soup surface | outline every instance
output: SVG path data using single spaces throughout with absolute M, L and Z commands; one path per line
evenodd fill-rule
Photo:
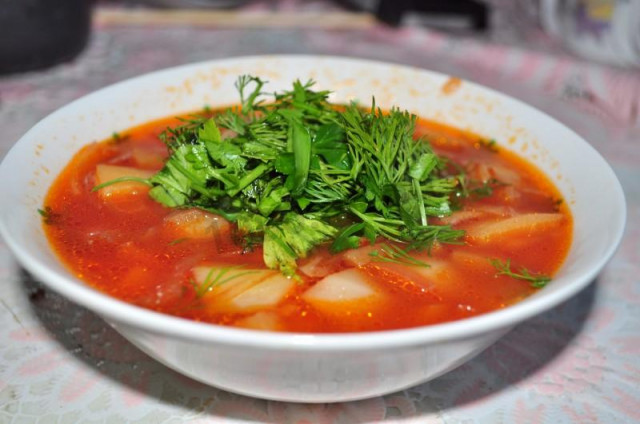
M 327 243 L 315 248 L 307 258 L 299 259 L 296 279 L 265 266 L 261 244 L 248 246 L 240 240 L 236 225 L 213 213 L 196 208 L 168 208 L 149 197 L 149 186 L 132 179 L 94 190 L 95 185 L 124 176 L 146 178 L 162 168 L 168 155 L 167 146 L 158 137 L 165 129 L 181 123 L 175 118 L 167 118 L 131 129 L 103 142 L 91 144 L 79 151 L 50 188 L 43 211 L 45 231 L 54 249 L 74 274 L 96 288 L 118 299 L 157 311 L 198 321 L 257 329 L 294 332 L 347 332 L 405 328 L 461 319 L 505 307 L 528 296 L 545 284 L 563 262 L 571 243 L 572 221 L 568 208 L 548 179 L 526 161 L 478 136 L 432 122 L 418 120 L 415 137 L 424 136 L 437 154 L 447 158 L 453 169 L 464 169 L 467 195 L 454 200 L 454 212 L 428 221 L 466 231 L 456 243 L 433 243 L 430 249 L 410 251 L 410 258 L 404 258 L 404 245 L 378 238 L 372 242 L 363 238 L 358 247 L 331 254 Z M 384 252 L 401 252 L 393 256 Z

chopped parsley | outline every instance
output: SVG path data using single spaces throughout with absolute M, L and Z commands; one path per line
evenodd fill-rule
M 424 140 L 413 140 L 417 116 L 395 108 L 384 114 L 373 102 L 366 111 L 354 103 L 340 108 L 328 102 L 329 91 L 313 91 L 313 82 L 294 82 L 291 90 L 272 94 L 269 103 L 263 90 L 266 82 L 255 76 L 241 76 L 236 83 L 241 105 L 212 116 L 186 118 L 181 126 L 167 129 L 161 137 L 168 147 L 170 155 L 163 169 L 147 180 L 152 198 L 168 207 L 198 207 L 220 215 L 237 225 L 243 240 L 262 241 L 265 265 L 289 276 L 296 275 L 297 259 L 306 257 L 314 247 L 328 242 L 332 252 L 358 247 L 365 238 L 373 243 L 378 237 L 406 245 L 408 249 L 429 249 L 435 242 L 458 243 L 465 232 L 429 222 L 432 217 L 442 217 L 452 213 L 451 199 L 459 183 L 456 177 L 447 174 L 445 160 L 434 153 L 430 145 Z M 390 248 L 381 257 L 396 259 L 405 256 Z

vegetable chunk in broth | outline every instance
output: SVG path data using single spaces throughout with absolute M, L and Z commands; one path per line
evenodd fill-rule
M 242 102 L 237 107 L 148 123 L 82 148 L 56 179 L 40 211 L 49 241 L 63 262 L 80 278 L 96 288 L 123 301 L 168 314 L 216 324 L 263 330 L 295 332 L 350 332 L 405 328 L 456 320 L 503 308 L 528 296 L 549 282 L 564 260 L 571 244 L 572 220 L 568 207 L 548 178 L 522 158 L 475 134 L 417 118 L 396 108 L 384 114 L 374 106 L 366 110 L 355 105 L 337 106 L 327 103 L 327 92 L 312 91 L 312 84 L 295 82 L 292 91 L 276 94 L 272 102 L 261 102 L 263 80 L 245 76 L 237 80 Z

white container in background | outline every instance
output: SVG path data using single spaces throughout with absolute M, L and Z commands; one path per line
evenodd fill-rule
M 586 58 L 615 65 L 631 67 L 640 67 L 640 0 L 541 0 L 540 7 L 540 17 L 542 26 L 549 34 L 563 42 L 569 49 Z

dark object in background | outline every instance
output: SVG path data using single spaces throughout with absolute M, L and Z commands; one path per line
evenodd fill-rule
M 138 0 L 139 3 L 157 7 L 172 8 L 214 8 L 219 9 L 237 7 L 246 3 L 250 0 Z
M 341 0 L 341 4 L 347 3 L 349 7 L 367 10 L 376 14 L 377 18 L 386 23 L 395 26 L 408 23 L 436 27 L 441 29 L 482 31 L 488 28 L 488 10 L 486 5 L 479 1 L 469 0 Z
M 0 0 L 0 75 L 44 68 L 72 59 L 81 52 L 87 42 L 90 32 L 92 0 Z

